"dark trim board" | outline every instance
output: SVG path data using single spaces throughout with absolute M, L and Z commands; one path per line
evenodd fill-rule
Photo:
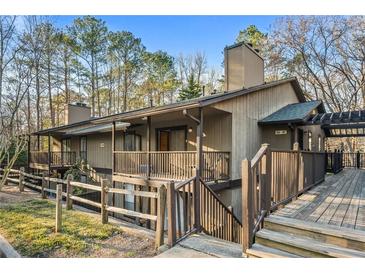
M 98 173 L 102 173 L 108 175 L 112 175 L 112 170 L 111 168 L 107 168 L 93 167 L 94 170 Z
M 208 184 L 210 188 L 214 191 L 220 191 L 222 190 L 234 188 L 241 187 L 241 179 L 237 179 L 233 180 L 229 180 L 224 182 L 218 183 Z

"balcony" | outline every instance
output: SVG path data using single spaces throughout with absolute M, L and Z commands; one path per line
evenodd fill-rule
M 47 170 L 49 166 L 54 168 L 57 167 L 67 167 L 71 166 L 76 163 L 76 152 L 49 152 L 51 153 L 50 158 L 50 164 L 49 161 L 49 154 L 48 152 L 36 151 L 31 151 L 30 154 L 30 167 L 33 168 L 39 169 L 43 169 Z
M 114 151 L 114 174 L 131 175 L 135 175 L 143 177 L 147 177 L 148 173 L 148 156 L 150 159 L 150 178 L 155 179 L 160 179 L 185 180 L 194 176 L 196 165 L 196 161 L 197 153 L 194 151 L 153 151 L 149 152 L 143 151 Z M 230 177 L 230 152 L 222 151 L 213 151 L 211 152 L 203 152 L 202 178 L 205 182 L 223 180 L 228 180 Z

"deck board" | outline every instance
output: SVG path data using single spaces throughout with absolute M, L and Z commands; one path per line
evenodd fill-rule
M 274 214 L 280 216 L 312 222 L 327 224 L 339 227 L 345 227 L 360 230 L 365 230 L 365 170 L 359 169 L 346 169 L 335 175 L 327 176 L 324 182 L 300 196 L 294 201 L 288 204 L 281 209 L 277 210 Z

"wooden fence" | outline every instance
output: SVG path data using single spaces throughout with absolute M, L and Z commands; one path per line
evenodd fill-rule
M 314 152 L 294 150 L 287 151 L 283 150 L 271 150 L 268 144 L 264 144 L 251 161 L 246 159 L 242 163 L 242 207 L 243 239 L 242 239 L 244 251 L 252 245 L 254 235 L 261 227 L 264 219 L 271 211 L 276 210 L 278 206 L 288 202 L 315 185 L 321 182 L 325 179 L 326 167 L 326 154 L 321 152 Z
M 183 182 L 177 184 L 173 183 L 168 184 L 167 194 L 168 226 L 168 233 L 169 245 L 172 246 L 194 232 L 203 231 L 207 234 L 217 238 L 237 243 L 242 243 L 242 224 L 234 214 L 230 208 L 226 207 L 220 199 L 202 179 L 197 182 L 196 177 L 193 177 Z M 195 210 L 197 202 L 199 205 L 200 211 Z M 199 214 L 199 218 L 196 218 L 195 214 Z
M 166 187 L 163 183 L 159 186 L 157 192 L 122 189 L 110 187 L 108 181 L 104 179 L 102 180 L 100 185 L 94 185 L 73 181 L 72 175 L 69 175 L 66 180 L 44 176 L 40 176 L 29 174 L 23 171 L 25 169 L 19 170 L 10 169 L 12 175 L 7 178 L 8 181 L 19 185 L 19 190 L 24 192 L 24 186 L 28 187 L 33 190 L 37 190 L 41 192 L 42 198 L 46 198 L 48 193 L 56 195 L 58 190 L 47 187 L 47 183 L 55 183 L 58 185 L 62 185 L 62 195 L 66 202 L 66 209 L 68 210 L 72 209 L 74 201 L 82 205 L 86 205 L 101 209 L 100 210 L 101 216 L 101 221 L 103 224 L 108 222 L 108 216 L 112 213 L 117 213 L 132 217 L 154 221 L 156 228 L 156 248 L 164 244 L 164 229 L 166 202 Z M 110 206 L 108 202 L 108 193 L 112 193 L 114 195 L 130 195 L 152 199 L 156 199 L 157 209 L 155 214 L 149 214 L 117 207 L 115 206 Z M 76 187 L 100 193 L 100 202 L 98 202 L 82 197 L 73 194 L 73 188 Z M 59 221 L 59 216 L 55 219 Z

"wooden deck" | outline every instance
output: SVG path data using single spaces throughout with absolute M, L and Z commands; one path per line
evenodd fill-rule
M 357 169 L 345 169 L 338 174 L 327 176 L 324 182 L 300 196 L 294 201 L 288 204 L 283 208 L 275 212 L 274 215 L 298 219 L 305 221 L 326 224 L 333 226 L 342 227 L 365 231 L 365 170 Z

